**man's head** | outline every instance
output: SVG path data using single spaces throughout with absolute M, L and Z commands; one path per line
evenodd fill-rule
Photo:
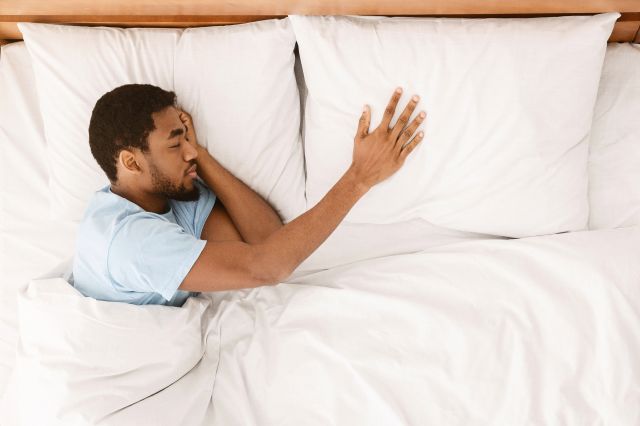
M 185 126 L 180 119 L 176 105 L 176 93 L 148 84 L 129 84 L 118 87 L 102 96 L 96 103 L 92 113 L 89 128 L 89 141 L 92 154 L 113 185 L 127 188 L 131 191 L 151 196 L 188 201 L 197 200 L 199 196 L 198 188 L 193 184 L 193 178 L 186 173 L 196 164 L 197 150 L 186 140 Z

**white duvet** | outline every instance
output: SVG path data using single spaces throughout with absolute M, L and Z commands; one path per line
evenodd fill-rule
M 162 306 L 139 307 L 84 298 L 62 278 L 35 280 L 19 295 L 20 335 L 16 368 L 2 407 L 0 424 L 201 425 L 639 425 L 640 418 L 640 228 L 568 233 L 515 240 L 433 237 L 437 244 L 425 241 L 419 252 L 399 236 L 397 246 L 347 243 L 338 235 L 327 241 L 286 283 L 233 292 L 205 293 L 188 300 L 182 308 Z M 350 253 L 334 254 L 344 248 Z

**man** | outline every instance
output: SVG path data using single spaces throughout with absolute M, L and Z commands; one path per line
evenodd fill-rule
M 154 86 L 131 84 L 119 87 L 103 95 L 94 106 L 89 128 L 89 142 L 93 156 L 110 179 L 110 184 L 95 193 L 87 208 L 79 229 L 73 268 L 74 286 L 85 295 L 98 299 L 139 304 L 161 304 L 181 306 L 189 296 L 198 292 L 247 288 L 275 284 L 285 280 L 333 231 L 356 202 L 374 185 L 396 172 L 409 154 L 424 137 L 422 132 L 409 140 L 426 115 L 423 111 L 404 129 L 418 102 L 417 96 L 413 97 L 393 127 L 389 125 L 401 95 L 401 88 L 397 89 L 389 102 L 379 127 L 370 133 L 370 110 L 366 105 L 360 118 L 354 144 L 352 164 L 331 190 L 314 207 L 285 225 L 270 205 L 255 192 L 221 166 L 197 141 L 191 117 L 176 107 L 176 94 Z

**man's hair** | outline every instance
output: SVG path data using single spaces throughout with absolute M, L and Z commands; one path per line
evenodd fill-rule
M 112 183 L 117 182 L 117 159 L 121 150 L 127 148 L 138 148 L 144 153 L 149 153 L 148 136 L 155 128 L 152 114 L 171 106 L 176 106 L 176 94 L 172 91 L 167 91 L 149 84 L 128 84 L 116 88 L 102 96 L 96 103 L 93 109 L 89 127 L 89 141 L 91 152 L 99 165 Z

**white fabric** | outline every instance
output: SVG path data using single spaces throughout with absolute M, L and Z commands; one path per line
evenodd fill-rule
M 614 12 L 592 16 L 571 16 L 542 18 L 486 19 L 379 17 L 290 16 L 296 35 L 308 93 L 305 114 L 305 154 L 307 170 L 306 194 L 309 207 L 319 201 L 351 163 L 355 133 L 364 103 L 372 106 L 371 130 L 377 127 L 394 88 L 401 85 L 405 90 L 390 124 L 394 125 L 413 93 L 422 97 L 411 118 L 426 109 L 425 138 L 397 173 L 371 189 L 347 215 L 345 221 L 364 223 L 392 223 L 419 217 L 440 226 L 474 232 L 519 237 L 585 229 L 588 221 L 587 166 L 589 132 L 607 40 L 620 13 Z
M 42 220 L 42 213 L 49 210 L 49 198 L 39 196 L 47 193 L 48 173 L 42 121 L 30 58 L 24 42 L 14 42 L 1 47 L 0 62 L 0 132 L 0 144 L 3 150 L 0 167 L 0 227 L 7 225 L 10 218 L 19 218 L 25 221 Z
M 589 172 L 590 216 L 589 225 L 590 229 L 601 229 L 640 225 L 640 44 L 622 43 L 610 43 L 607 49 L 594 116 L 590 145 Z
M 229 26 L 190 28 L 183 32 L 178 43 L 175 62 L 175 89 L 184 108 L 192 114 L 199 140 L 221 164 L 250 186 L 273 206 L 286 223 L 307 210 L 304 189 L 304 161 L 300 133 L 300 100 L 294 72 L 295 57 L 294 53 L 295 37 L 288 18 Z
M 135 307 L 83 298 L 61 279 L 34 280 L 20 298 L 21 336 L 14 387 L 0 408 L 2 424 L 70 424 L 125 425 L 146 424 L 232 425 L 263 424 L 296 425 L 515 424 L 576 425 L 610 423 L 619 426 L 636 426 L 640 417 L 640 335 L 639 324 L 640 228 L 580 232 L 503 241 L 499 239 L 449 243 L 421 251 L 350 263 L 315 272 L 299 268 L 287 283 L 233 292 L 205 293 L 179 308 L 159 306 Z M 134 341 L 146 330 L 159 338 Z M 132 345 L 114 352 L 108 343 Z M 344 241 L 335 241 L 334 250 L 345 248 Z
M 134 368 L 136 358 L 103 360 L 105 376 L 94 376 L 85 383 L 72 382 L 87 372 L 75 368 L 100 359 L 98 352 L 86 352 L 81 358 L 65 355 L 55 364 L 54 351 L 88 342 L 103 343 L 110 334 L 90 319 L 103 318 L 102 325 L 115 323 L 110 310 L 72 292 L 59 280 L 35 281 L 22 303 L 26 318 L 56 318 L 56 323 L 25 321 L 25 342 L 43 352 L 21 354 L 21 368 L 0 404 L 0 425 L 17 425 L 17 408 L 25 410 L 30 418 L 55 412 L 61 424 L 74 424 L 71 417 L 99 416 L 119 403 L 124 407 L 98 424 L 225 424 L 524 424 L 575 425 L 609 423 L 625 426 L 639 424 L 640 338 L 638 331 L 639 275 L 637 260 L 640 242 L 638 229 L 586 232 L 510 241 L 462 241 L 486 236 L 441 229 L 416 219 L 399 224 L 371 225 L 344 222 L 286 283 L 273 287 L 203 295 L 203 304 L 193 303 L 180 322 L 191 336 L 199 321 L 204 338 L 191 341 L 180 354 L 154 355 L 158 375 Z M 14 290 L 73 253 L 75 223 L 51 221 L 40 215 L 48 207 L 44 142 L 24 43 L 2 46 L 0 77 L 0 96 L 0 144 L 8 153 L 0 168 L 0 212 L 8 212 L 0 223 L 2 301 L 0 311 L 0 399 L 2 394 L 2 374 L 11 370 L 18 336 Z M 59 396 L 29 388 L 47 377 L 35 377 L 35 371 L 52 373 L 53 380 L 44 382 L 46 388 L 60 390 Z M 78 303 L 68 311 L 56 310 L 56 304 L 39 305 L 40 297 Z M 45 275 L 56 278 L 69 268 L 68 262 Z M 62 388 L 54 380 L 66 372 L 69 388 Z M 155 340 L 148 343 L 161 350 L 176 351 Z M 158 389 L 175 378 L 180 370 L 188 372 L 166 388 Z M 89 335 L 89 330 L 99 330 L 88 340 L 75 340 L 77 335 Z M 60 336 L 61 326 L 71 326 L 76 332 Z M 204 352 L 201 361 L 193 364 L 198 347 Z M 49 329 L 58 333 L 59 341 L 44 335 Z M 88 315 L 68 325 L 72 317 L 84 312 Z M 125 401 L 149 395 L 125 408 Z M 18 392 L 36 395 L 17 401 Z M 36 359 L 47 361 L 38 367 L 28 364 Z M 57 424 L 52 420 L 36 420 L 34 424 Z M 62 407 L 52 407 L 49 398 L 62 402 Z M 145 313 L 136 313 L 152 328 Z M 153 381 L 137 380 L 148 373 Z M 425 253 L 404 254 L 430 247 Z M 116 341 L 127 335 L 114 333 Z
M 176 92 L 179 105 L 193 115 L 199 137 L 207 144 L 210 151 L 231 173 L 253 187 L 277 209 L 288 221 L 305 210 L 303 154 L 299 134 L 299 103 L 294 74 L 294 36 L 287 19 L 212 28 L 182 30 L 178 29 L 138 28 L 126 29 L 29 23 L 18 23 L 32 57 L 38 88 L 47 95 L 40 99 L 46 134 L 50 170 L 51 212 L 53 218 L 80 221 L 90 195 L 109 182 L 90 152 L 87 131 L 92 109 L 100 96 L 118 86 L 129 83 L 148 83 Z
M 72 221 L 57 221 L 48 218 L 49 198 L 46 146 L 30 56 L 23 41 L 3 46 L 0 64 L 0 90 L 8 96 L 0 96 L 0 143 L 5 153 L 0 169 L 0 215 L 0 260 L 2 268 L 0 279 L 0 396 L 1 399 L 15 365 L 15 353 L 18 340 L 18 325 L 17 290 L 26 286 L 30 279 L 42 275 L 74 253 L 77 224 Z M 483 236 L 437 228 L 421 220 L 395 225 L 342 224 L 317 251 L 318 255 L 305 261 L 306 268 L 319 269 L 363 259 L 391 255 L 405 251 L 418 250 L 427 246 Z M 349 251 L 335 250 L 336 246 L 348 247 L 359 244 Z M 305 88 L 301 77 L 299 90 L 304 96 Z M 302 78 L 300 63 L 296 56 L 296 68 Z M 395 244 L 386 244 L 392 238 Z
M 3 154 L 0 158 L 0 395 L 1 399 L 15 363 L 15 354 L 18 337 L 17 303 L 16 294 L 18 288 L 26 285 L 29 280 L 46 272 L 72 253 L 74 248 L 76 224 L 68 221 L 53 221 L 48 218 L 49 203 L 48 178 L 45 144 L 42 123 L 30 58 L 23 41 L 2 46 L 0 58 L 0 144 Z
M 141 309 L 137 306 L 125 303 L 100 301 L 84 297 L 62 278 L 33 281 L 27 289 L 19 295 L 20 317 L 20 343 L 16 368 L 19 400 L 17 404 L 23 424 L 52 424 L 53 415 L 68 410 L 63 423 L 70 424 L 89 419 L 84 413 L 109 413 L 136 403 L 149 396 L 149 389 L 160 391 L 175 382 L 197 365 L 205 368 L 201 359 L 207 347 L 209 358 L 217 353 L 218 339 L 213 330 L 203 336 L 202 327 L 203 312 L 210 306 L 210 300 L 191 298 L 185 302 L 184 309 L 158 305 Z M 148 413 L 143 420 L 149 424 L 180 424 L 180 417 L 167 416 L 166 412 Z M 218 359 L 212 358 L 206 367 L 210 374 L 201 376 L 211 388 Z M 38 413 L 31 412 L 30 407 L 34 401 L 39 401 Z M 70 400 L 76 400 L 78 407 L 67 406 Z M 196 402 L 199 398 L 191 393 L 188 398 Z M 174 406 L 179 401 L 169 401 L 167 407 Z
M 17 289 L 26 286 L 29 280 L 43 274 L 74 253 L 77 223 L 73 221 L 49 220 L 49 205 L 48 170 L 46 144 L 31 59 L 24 42 L 16 42 L 1 47 L 0 64 L 0 118 L 0 144 L 4 154 L 0 160 L 0 400 L 15 366 L 15 354 L 18 338 Z M 296 55 L 297 68 L 300 69 L 298 59 Z
M 181 31 L 177 29 L 120 29 L 116 28 L 71 26 L 31 23 L 18 23 L 31 57 L 38 91 L 42 94 L 39 98 L 47 143 L 47 153 L 50 175 L 49 181 L 51 218 L 81 221 L 87 202 L 94 192 L 108 184 L 108 179 L 91 154 L 88 139 L 88 130 L 91 113 L 96 101 L 105 93 L 118 86 L 129 83 L 149 83 L 171 91 L 173 87 L 173 62 L 175 54 L 175 47 Z

